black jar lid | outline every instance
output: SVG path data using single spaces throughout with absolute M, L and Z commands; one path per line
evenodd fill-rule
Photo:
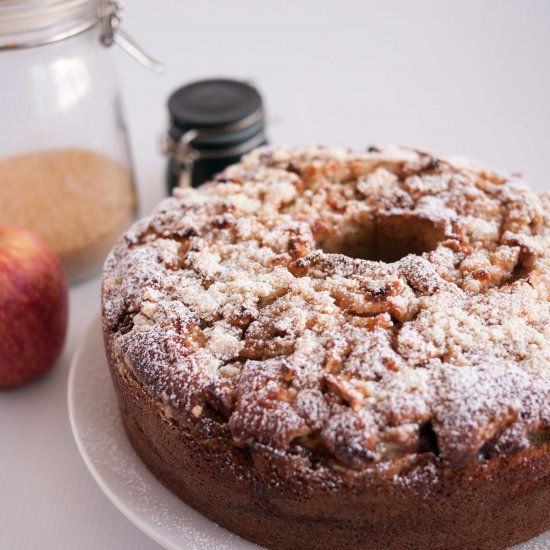
M 213 79 L 194 82 L 178 89 L 171 95 L 168 101 L 168 108 L 171 118 L 172 125 L 176 127 L 183 132 L 196 128 L 211 128 L 229 126 L 236 124 L 248 118 L 262 109 L 262 98 L 254 87 L 244 82 L 226 79 Z
M 170 157 L 168 183 L 170 190 L 179 181 L 181 173 L 185 172 L 193 186 L 197 186 L 228 165 L 238 161 L 242 155 L 266 143 L 265 132 L 265 121 L 261 94 L 251 85 L 241 81 L 225 79 L 212 79 L 194 82 L 186 85 L 173 92 L 168 101 L 168 109 L 170 117 L 170 126 L 163 145 L 165 154 Z

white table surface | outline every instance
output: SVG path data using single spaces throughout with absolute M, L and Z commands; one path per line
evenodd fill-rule
M 507 171 L 519 171 L 540 190 L 550 191 L 548 168 L 550 150 L 550 3 L 546 0 L 377 1 L 235 0 L 132 0 L 127 2 L 126 29 L 170 67 L 166 76 L 153 76 L 119 51 L 116 55 L 131 139 L 142 209 L 145 213 L 163 196 L 163 163 L 156 144 L 166 122 L 165 100 L 169 92 L 180 84 L 199 77 L 227 76 L 253 80 L 263 91 L 269 113 L 269 133 L 272 143 L 350 145 L 362 147 L 372 143 L 409 144 L 448 154 L 466 154 Z M 146 549 L 159 548 L 114 508 L 93 481 L 80 458 L 70 432 L 66 400 L 68 368 L 80 335 L 99 308 L 99 278 L 71 289 L 70 329 L 64 354 L 55 369 L 46 377 L 24 388 L 0 394 L 0 549 Z

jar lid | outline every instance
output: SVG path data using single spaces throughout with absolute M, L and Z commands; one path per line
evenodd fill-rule
M 257 123 L 262 117 L 262 99 L 258 91 L 252 86 L 244 82 L 226 79 L 213 79 L 194 82 L 178 89 L 170 97 L 168 101 L 168 108 L 172 123 L 182 133 L 192 129 L 217 128 L 223 131 L 243 129 Z
M 256 88 L 245 82 L 227 79 L 210 79 L 191 83 L 180 88 L 171 94 L 168 101 L 168 109 L 170 117 L 170 127 L 162 142 L 163 153 L 171 158 L 171 163 L 188 175 L 193 174 L 189 179 L 196 186 L 213 174 L 234 161 L 244 154 L 266 143 L 264 115 L 262 97 Z M 195 177 L 193 166 L 200 161 L 202 178 Z
M 5 0 L 0 3 L 0 45 L 2 49 L 26 47 L 48 43 L 56 41 L 73 36 L 91 27 L 98 21 L 100 0 L 43 0 L 39 3 L 35 0 Z

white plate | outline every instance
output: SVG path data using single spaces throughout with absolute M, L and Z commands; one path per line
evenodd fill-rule
M 79 450 L 90 472 L 102 490 L 118 509 L 131 521 L 154 540 L 166 548 L 173 550 L 257 550 L 261 548 L 233 534 L 212 522 L 187 505 L 169 491 L 155 478 L 141 461 L 127 439 L 119 414 L 117 401 L 110 377 L 104 350 L 100 319 L 96 318 L 84 334 L 74 357 L 69 378 L 68 391 L 69 415 L 73 433 Z
M 100 319 L 96 318 L 84 335 L 73 360 L 69 379 L 68 400 L 70 421 L 76 442 L 83 459 L 95 480 L 108 497 L 125 516 L 154 540 L 168 549 L 181 550 L 258 550 L 260 547 L 232 534 L 204 517 L 188 506 L 164 487 L 149 471 L 141 461 L 128 441 L 119 415 L 117 401 L 111 381 L 104 351 Z M 550 531 L 536 539 L 517 546 L 512 550 L 550 550 Z

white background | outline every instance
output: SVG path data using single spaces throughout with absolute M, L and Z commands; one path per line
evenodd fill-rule
M 550 191 L 550 3 L 546 0 L 377 1 L 235 0 L 127 0 L 124 26 L 143 46 L 170 66 L 165 76 L 149 74 L 121 52 L 115 53 L 130 131 L 142 212 L 146 212 L 163 196 L 163 162 L 156 145 L 166 123 L 165 101 L 169 93 L 181 84 L 200 77 L 227 76 L 253 80 L 263 92 L 269 114 L 269 136 L 272 143 L 350 145 L 360 148 L 373 143 L 408 144 L 447 154 L 465 154 L 506 171 L 521 172 L 537 189 Z M 71 324 L 64 356 L 51 374 L 27 387 L 0 395 L 0 548 L 111 549 L 123 548 L 147 549 L 158 547 L 132 525 L 105 498 L 82 463 L 72 439 L 67 415 L 66 390 L 69 363 L 81 332 L 99 309 L 99 282 L 97 278 L 71 290 Z

